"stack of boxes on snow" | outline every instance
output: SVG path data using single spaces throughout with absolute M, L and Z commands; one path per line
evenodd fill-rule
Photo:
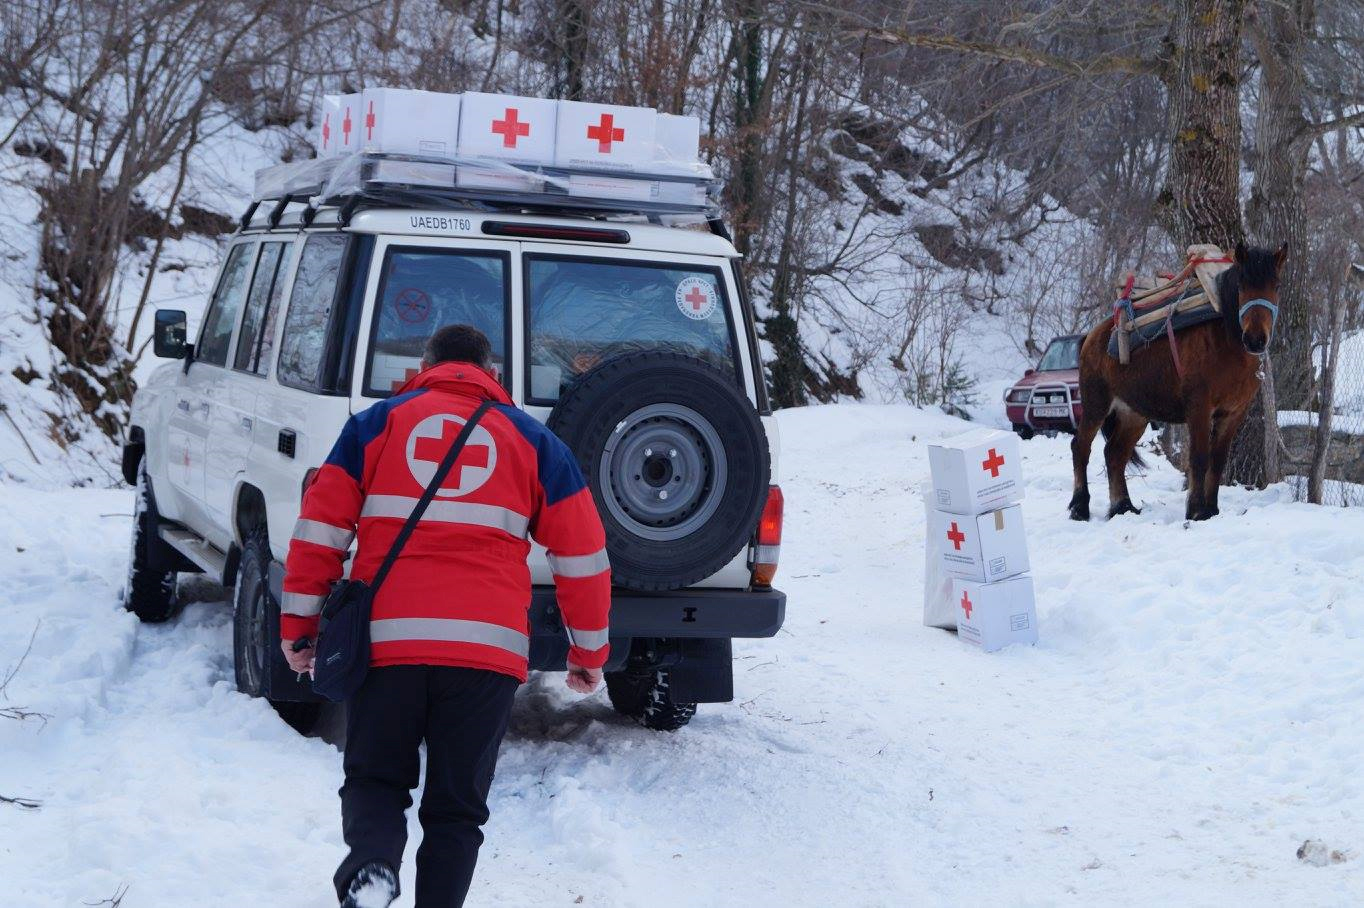
M 359 93 L 324 97 L 316 143 L 320 159 L 354 155 L 403 155 L 460 162 L 454 181 L 460 188 L 537 192 L 544 177 L 525 169 L 554 168 L 565 171 L 596 171 L 561 174 L 562 187 L 569 195 L 700 205 L 706 201 L 705 188 L 696 178 L 711 178 L 710 169 L 699 162 L 699 118 L 658 113 L 654 109 L 472 92 L 456 94 L 376 87 Z M 663 180 L 641 180 L 640 175 L 659 175 Z M 669 182 L 668 176 L 691 179 Z
M 928 447 L 932 485 L 927 497 L 929 569 L 927 573 L 925 624 L 956 628 L 960 638 L 989 652 L 1014 643 L 1034 643 L 1037 639 L 1034 593 L 1020 504 L 1024 493 L 1018 439 L 1011 433 L 986 430 L 974 430 Z

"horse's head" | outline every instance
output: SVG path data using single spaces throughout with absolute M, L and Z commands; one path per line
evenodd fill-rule
M 1234 255 L 1235 269 L 1227 274 L 1233 282 L 1225 288 L 1235 290 L 1235 300 L 1223 298 L 1224 312 L 1248 352 L 1257 356 L 1265 353 L 1271 341 L 1279 307 L 1279 275 L 1289 249 L 1285 242 L 1277 251 L 1247 246 L 1238 242 Z

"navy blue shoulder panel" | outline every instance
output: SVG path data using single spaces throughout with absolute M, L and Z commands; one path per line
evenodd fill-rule
M 547 505 L 552 505 L 571 496 L 587 486 L 574 455 L 564 442 L 545 426 L 513 405 L 498 404 L 494 408 L 505 416 L 536 450 L 539 482 L 544 490 Z
M 368 444 L 383 433 L 392 409 L 426 392 L 427 388 L 420 388 L 382 400 L 349 418 L 341 434 L 327 458 L 326 463 L 342 467 L 359 485 L 362 481 L 364 464 L 364 451 Z

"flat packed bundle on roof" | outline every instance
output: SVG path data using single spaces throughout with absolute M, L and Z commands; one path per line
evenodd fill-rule
M 469 92 L 461 95 L 381 88 L 324 99 L 317 137 L 318 159 L 266 168 L 257 173 L 254 200 L 307 200 L 314 204 L 341 205 L 362 201 L 406 207 L 546 208 L 586 212 L 716 216 L 719 183 L 709 165 L 699 161 L 699 119 L 661 114 L 651 109 Z

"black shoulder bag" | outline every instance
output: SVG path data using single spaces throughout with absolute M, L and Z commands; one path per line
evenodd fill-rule
M 434 476 L 403 525 L 372 581 L 345 579 L 335 582 L 321 609 L 322 628 L 316 644 L 313 691 L 329 700 L 340 703 L 358 691 L 366 676 L 370 661 L 370 620 L 373 599 L 445 478 L 453 467 L 478 421 L 494 402 L 486 399 L 474 412 L 465 424 L 436 470 Z

